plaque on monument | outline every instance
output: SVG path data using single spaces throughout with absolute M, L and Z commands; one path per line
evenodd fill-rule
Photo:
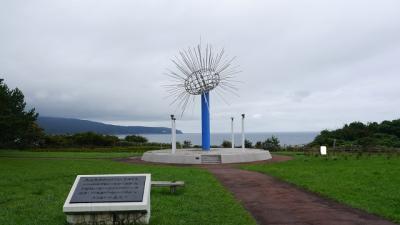
M 107 202 L 141 202 L 143 198 L 144 187 L 146 178 L 145 176 L 106 176 L 108 177 L 100 176 L 94 176 L 92 177 L 82 177 L 80 178 L 72 196 L 70 203 L 84 203 Z
M 84 225 L 103 224 L 107 225 L 120 224 L 148 224 L 150 217 L 150 200 L 151 178 L 151 174 L 114 174 L 112 175 L 78 175 L 72 187 L 64 204 L 63 210 L 67 217 L 67 223 L 75 225 Z

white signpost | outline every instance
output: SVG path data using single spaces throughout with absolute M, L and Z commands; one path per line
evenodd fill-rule
M 327 147 L 325 146 L 320 146 L 320 154 L 323 155 L 327 155 Z
M 235 146 L 234 135 L 234 117 L 231 117 L 231 147 L 233 150 Z
M 245 137 L 244 128 L 244 124 L 245 114 L 242 114 L 242 131 L 241 129 L 242 133 L 242 150 L 245 150 Z
M 172 153 L 175 154 L 176 150 L 176 122 L 175 124 L 176 118 L 173 116 L 175 115 L 171 115 L 172 126 L 171 127 L 171 132 L 172 136 L 171 141 L 171 145 Z

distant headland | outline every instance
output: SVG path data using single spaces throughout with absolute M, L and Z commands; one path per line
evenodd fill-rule
M 38 125 L 45 130 L 46 134 L 72 134 L 84 132 L 89 132 L 89 131 L 101 134 L 116 134 L 114 135 L 123 134 L 166 134 L 171 133 L 171 129 L 166 127 L 156 127 L 134 126 L 124 126 L 108 124 L 93 121 L 78 119 L 71 118 L 51 117 L 46 117 L 40 116 L 37 120 Z M 181 134 L 183 132 L 177 129 L 177 133 Z

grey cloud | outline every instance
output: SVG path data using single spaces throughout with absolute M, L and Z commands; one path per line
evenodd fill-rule
M 396 85 L 399 81 L 400 35 L 400 2 L 395 0 L 349 1 L 314 1 L 310 0 L 292 1 L 114 1 L 56 1 L 45 0 L 41 1 L 1 1 L 0 6 L 0 74 L 12 88 L 17 86 L 24 91 L 30 106 L 34 106 L 43 115 L 73 117 L 126 124 L 168 125 L 168 115 L 172 113 L 179 114 L 179 110 L 172 106 L 162 85 L 168 83 L 168 78 L 162 73 L 173 66 L 170 60 L 179 50 L 198 43 L 199 39 L 219 47 L 224 47 L 229 55 L 236 56 L 243 72 L 237 76 L 243 82 L 238 85 L 240 98 L 229 94 L 224 96 L 228 104 L 214 93 L 212 97 L 212 131 L 229 131 L 229 116 L 238 116 L 243 112 L 250 115 L 247 120 L 247 129 L 253 131 L 284 131 L 317 130 L 337 127 L 354 120 L 375 121 L 398 118 L 400 90 Z M 184 114 L 178 124 L 179 128 L 189 132 L 199 132 L 199 106 L 199 101 Z

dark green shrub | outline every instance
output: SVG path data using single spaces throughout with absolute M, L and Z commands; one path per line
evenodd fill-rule
M 245 148 L 253 148 L 253 145 L 251 141 L 247 139 L 245 139 Z
M 140 143 L 147 143 L 148 141 L 148 139 L 142 136 L 136 135 L 129 135 L 125 137 L 125 140 L 129 142 Z
M 230 148 L 231 146 L 231 142 L 226 140 L 224 140 L 221 145 L 223 148 Z
M 74 144 L 81 146 L 113 146 L 119 141 L 118 137 L 115 136 L 98 134 L 93 132 L 86 132 L 84 133 L 80 133 L 72 135 L 72 139 Z
M 23 93 L 17 88 L 13 89 L 9 89 L 7 85 L 3 83 L 3 79 L 0 79 L 0 148 L 16 148 L 35 147 L 40 145 L 44 134 L 41 128 L 35 123 L 38 116 L 34 108 L 29 110 L 26 109 L 26 104 Z
M 192 144 L 190 140 L 185 140 L 183 143 L 183 148 L 191 148 L 192 146 Z
M 261 145 L 261 149 L 263 149 L 271 151 L 279 151 L 281 149 L 280 142 L 278 138 L 274 136 L 270 136 L 272 137 L 266 139 L 264 142 L 260 143 L 256 143 L 257 146 Z

